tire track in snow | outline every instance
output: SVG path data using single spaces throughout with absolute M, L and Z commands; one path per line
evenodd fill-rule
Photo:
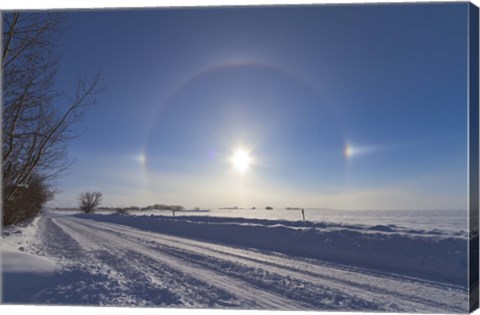
M 131 297 L 125 299 L 129 303 L 120 303 L 130 305 L 147 305 L 166 306 L 170 305 L 188 307 L 244 307 L 249 304 L 238 300 L 233 296 L 228 296 L 220 290 L 207 283 L 202 282 L 163 263 L 157 259 L 149 258 L 136 253 L 129 247 L 119 246 L 118 242 L 112 242 L 111 238 L 102 236 L 78 224 L 70 224 L 61 220 L 60 224 L 62 229 L 67 231 L 68 235 L 79 242 L 89 253 L 90 263 L 104 265 L 103 272 L 116 270 L 115 275 L 121 279 L 125 288 L 123 294 L 127 294 Z M 164 301 L 160 298 L 156 297 L 157 293 L 161 293 L 166 290 L 178 296 L 178 300 Z M 251 308 L 256 304 L 251 303 Z
M 100 260 L 96 260 L 88 249 L 82 247 L 80 242 L 71 236 L 69 232 L 59 225 L 54 218 L 46 217 L 43 221 L 42 232 L 39 236 L 40 253 L 56 259 L 63 268 L 60 275 L 57 272 L 57 280 L 48 288 L 36 294 L 35 300 L 42 303 L 53 304 L 92 305 L 119 304 L 124 305 L 129 304 L 129 300 L 125 293 L 126 288 L 122 284 L 124 281 L 123 275 L 115 273 L 110 270 L 105 272 L 106 268 L 105 264 Z M 113 294 L 107 297 L 104 293 L 108 291 L 113 292 Z
M 174 256 L 165 252 L 156 252 L 141 242 L 129 240 L 112 232 L 104 231 L 99 227 L 88 224 L 83 220 L 76 220 L 63 218 L 57 220 L 57 224 L 61 225 L 74 238 L 83 239 L 81 242 L 87 248 L 92 247 L 91 243 L 96 244 L 101 243 L 104 248 L 112 253 L 119 253 L 121 250 L 124 254 L 125 262 L 135 268 L 135 264 L 127 262 L 131 257 L 128 253 L 133 253 L 148 258 L 169 268 L 175 269 L 181 272 L 183 278 L 191 277 L 205 284 L 209 290 L 215 288 L 224 290 L 234 296 L 246 300 L 241 307 L 246 308 L 285 309 L 300 309 L 311 308 L 311 306 L 258 288 L 245 282 L 224 274 L 215 270 L 200 267 L 186 260 Z M 197 306 L 194 300 L 191 305 Z

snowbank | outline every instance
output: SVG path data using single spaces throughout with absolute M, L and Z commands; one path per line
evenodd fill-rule
M 37 292 L 50 286 L 54 278 L 55 272 L 60 269 L 57 263 L 47 258 L 34 254 L 38 251 L 35 247 L 42 217 L 40 216 L 23 223 L 7 227 L 2 230 L 1 248 L 1 262 L 3 283 L 2 284 L 2 301 L 7 303 L 24 302 L 26 297 L 30 298 Z
M 39 224 L 41 217 L 40 216 L 26 221 L 17 225 L 13 225 L 3 228 L 2 232 L 1 247 L 2 251 L 18 251 L 20 252 L 31 251 L 35 243 L 37 234 L 39 229 Z
M 56 263 L 46 258 L 30 254 L 23 253 L 16 251 L 6 250 L 2 250 L 1 257 L 2 273 L 42 273 L 46 274 L 50 273 L 54 273 L 58 268 Z
M 456 235 L 442 233 L 436 230 L 413 230 L 391 225 L 379 225 L 373 226 L 336 224 L 320 222 L 269 220 L 191 216 L 168 217 L 162 216 L 131 216 L 113 214 L 109 215 L 76 215 L 77 217 L 99 221 L 125 225 L 155 232 L 234 246 L 239 246 L 278 252 L 290 256 L 298 256 L 317 259 L 328 262 L 370 269 L 374 272 L 384 272 L 462 286 L 467 284 L 467 239 L 463 233 Z

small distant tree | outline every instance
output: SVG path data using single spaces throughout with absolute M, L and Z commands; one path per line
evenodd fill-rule
M 96 207 L 99 205 L 102 200 L 103 197 L 101 192 L 86 192 L 80 194 L 79 199 L 80 204 L 80 208 L 83 212 L 87 214 L 92 213 L 94 212 Z

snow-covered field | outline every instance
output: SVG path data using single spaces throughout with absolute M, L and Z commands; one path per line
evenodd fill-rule
M 391 210 L 387 211 L 377 210 L 344 210 L 322 209 L 304 209 L 305 215 L 307 221 L 357 225 L 365 225 L 369 226 L 376 225 L 394 225 L 399 227 L 420 230 L 435 230 L 442 233 L 462 234 L 466 235 L 468 223 L 467 210 L 425 210 L 421 211 L 401 210 Z M 206 216 L 228 218 L 240 218 L 274 220 L 295 221 L 302 220 L 301 210 L 288 210 L 284 208 L 276 208 L 273 210 L 266 210 L 263 208 L 255 209 L 212 209 L 190 210 L 177 211 L 176 216 Z M 172 216 L 172 210 L 145 210 L 141 211 L 129 211 L 130 215 L 142 216 L 146 215 L 165 216 Z M 79 213 L 79 211 L 51 210 L 59 214 L 71 213 L 70 214 Z M 95 212 L 101 214 L 110 214 L 114 212 L 104 210 Z
M 428 223 L 398 215 L 396 221 L 388 220 L 377 214 L 363 221 L 346 212 L 336 216 L 306 209 L 307 221 L 299 221 L 297 210 L 213 210 L 177 212 L 174 218 L 170 212 L 138 212 L 134 215 L 104 214 L 86 215 L 73 212 L 51 211 L 21 227 L 10 227 L 4 230 L 2 241 L 3 303 L 93 305 L 124 305 L 207 308 L 353 310 L 374 311 L 459 313 L 468 311 L 467 270 L 467 238 L 461 216 L 458 220 L 446 219 L 435 228 L 426 228 Z M 440 222 L 439 215 L 430 217 Z

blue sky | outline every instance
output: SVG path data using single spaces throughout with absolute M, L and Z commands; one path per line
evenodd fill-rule
M 58 80 L 59 89 L 68 89 L 78 77 L 89 78 L 100 71 L 106 89 L 98 105 L 88 111 L 78 128 L 83 134 L 70 145 L 70 155 L 76 162 L 60 181 L 60 192 L 53 203 L 57 206 L 74 206 L 79 192 L 97 190 L 104 192 L 104 204 L 114 206 L 143 205 L 154 203 L 180 204 L 189 207 L 258 206 L 288 206 L 354 209 L 467 209 L 467 3 L 452 4 L 382 5 L 338 5 L 278 7 L 86 11 L 67 12 L 67 28 L 58 51 L 63 57 Z M 244 173 L 236 170 L 231 158 L 240 147 L 249 154 L 252 163 Z

